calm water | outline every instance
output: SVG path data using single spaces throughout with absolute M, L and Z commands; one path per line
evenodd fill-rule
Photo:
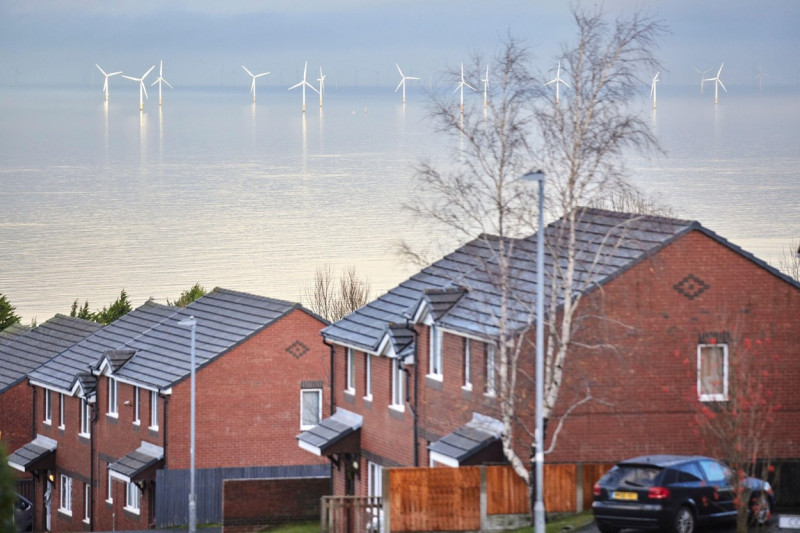
M 306 118 L 300 113 L 300 93 L 259 87 L 257 104 L 253 107 L 246 90 L 166 90 L 161 110 L 154 87 L 141 115 L 134 90 L 113 85 L 107 106 L 96 89 L 0 89 L 0 293 L 6 294 L 25 320 L 45 320 L 57 312 L 68 312 L 73 299 L 88 299 L 93 310 L 109 303 L 125 288 L 135 306 L 149 298 L 172 299 L 196 282 L 293 300 L 301 300 L 318 264 L 355 265 L 378 293 L 390 288 L 414 271 L 394 253 L 401 239 L 423 248 L 430 240 L 399 206 L 413 196 L 413 166 L 423 158 L 442 158 L 448 149 L 425 120 L 424 96 L 412 93 L 405 108 L 391 88 L 330 90 L 321 114 L 315 94 L 308 93 Z M 798 93 L 728 95 L 716 108 L 709 94 L 659 88 L 659 110 L 654 114 L 642 104 L 668 156 L 630 159 L 633 181 L 674 208 L 677 215 L 694 219 L 762 258 L 774 263 L 793 238 L 800 237 L 800 187 L 797 176 L 800 159 L 800 97 Z

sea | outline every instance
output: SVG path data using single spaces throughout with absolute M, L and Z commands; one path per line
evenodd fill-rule
M 246 87 L 165 88 L 160 106 L 157 87 L 150 87 L 141 113 L 137 89 L 113 81 L 107 103 L 98 87 L 0 87 L 0 289 L 26 323 L 68 313 L 75 299 L 95 310 L 112 303 L 124 288 L 134 307 L 151 298 L 163 304 L 198 282 L 207 289 L 221 287 L 294 301 L 306 301 L 316 270 L 327 265 L 337 274 L 352 265 L 377 296 L 404 280 L 417 269 L 397 253 L 401 242 L 420 250 L 457 245 L 456 237 L 421 224 L 402 206 L 416 199 L 415 169 L 423 160 L 446 165 L 452 153 L 449 138 L 436 131 L 428 116 L 427 97 L 420 91 L 408 91 L 406 104 L 392 87 L 330 87 L 320 108 L 317 94 L 309 90 L 303 114 L 301 92 L 280 87 L 259 87 L 255 104 Z M 800 87 L 730 88 L 715 106 L 712 90 L 666 85 L 658 88 L 658 107 L 654 111 L 645 91 L 637 107 L 658 138 L 662 151 L 626 156 L 630 180 L 678 216 L 695 220 L 768 263 L 778 265 L 800 238 Z

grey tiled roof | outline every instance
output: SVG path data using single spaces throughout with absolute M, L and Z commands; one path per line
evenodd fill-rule
M 499 242 L 496 237 L 485 235 L 462 246 L 365 306 L 324 329 L 321 334 L 329 341 L 356 347 L 375 353 L 382 338 L 393 324 L 405 324 L 406 318 L 424 301 L 431 307 L 435 322 L 443 328 L 488 339 L 496 337 L 498 330 L 496 317 L 500 316 L 501 295 L 496 282 L 497 265 L 493 251 Z M 694 221 L 624 213 L 595 209 L 582 209 L 576 227 L 576 260 L 573 292 L 588 292 L 612 279 L 690 231 L 698 230 L 753 261 L 788 282 L 800 287 L 798 283 Z M 509 284 L 514 298 L 509 303 L 509 321 L 511 329 L 522 329 L 535 321 L 536 275 L 536 233 L 530 237 L 508 241 L 512 247 Z M 557 265 L 563 267 L 566 263 L 565 246 L 559 246 L 561 219 L 546 226 L 545 280 Z M 545 282 L 545 302 L 549 301 L 550 284 Z
M 427 449 L 453 459 L 460 463 L 477 453 L 500 438 L 502 434 L 502 423 L 492 418 L 475 413 L 471 421 L 429 445 Z
M 148 302 L 67 350 L 28 376 L 31 380 L 52 388 L 70 390 L 80 375 L 95 367 L 102 359 L 115 351 L 134 351 L 133 355 L 116 369 L 113 374 L 119 379 L 152 389 L 163 390 L 190 376 L 190 328 L 178 324 L 192 315 L 196 318 L 196 363 L 198 368 L 231 349 L 265 327 L 301 306 L 295 303 L 218 288 L 184 308 L 176 308 Z
M 96 323 L 77 318 L 65 316 L 59 314 L 34 328 L 22 328 L 15 334 L 9 334 L 0 341 L 0 393 L 24 379 L 28 373 L 49 360 L 70 346 L 98 330 L 101 326 Z

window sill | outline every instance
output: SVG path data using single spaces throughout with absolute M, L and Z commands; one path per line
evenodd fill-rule
M 699 397 L 699 402 L 726 402 L 729 400 L 727 396 L 723 395 L 704 395 Z
M 63 424 L 58 426 L 58 430 L 63 432 L 65 429 L 65 424 L 64 426 Z
M 149 426 L 148 429 L 153 432 L 157 433 L 159 430 L 159 426 Z
M 82 522 L 85 524 L 89 525 L 90 524 L 90 520 L 89 518 L 85 518 Z
M 79 438 L 88 439 L 92 438 L 91 437 L 91 434 L 87 433 L 80 433 L 79 431 L 78 436 Z
M 443 374 L 427 374 L 425 378 L 435 381 L 443 382 Z
M 466 384 L 461 387 L 462 390 L 468 392 L 472 392 L 473 388 L 471 383 L 467 384 Z
M 113 499 L 106 499 L 105 502 L 106 504 L 113 505 Z
M 65 516 L 72 517 L 72 513 L 71 510 L 66 509 L 62 508 L 58 508 L 58 513 Z
M 137 427 L 141 426 L 141 422 L 138 420 L 134 420 L 132 424 L 132 425 Z
M 126 506 L 123 509 L 124 511 L 138 516 L 139 514 L 140 516 L 140 509 Z
M 371 394 L 363 397 L 363 400 L 366 402 L 371 402 L 373 401 L 373 397 Z
M 106 415 L 109 418 L 119 419 L 119 413 L 117 412 L 107 412 Z
M 388 406 L 390 410 L 400 413 L 404 413 L 405 411 L 405 405 L 396 405 L 392 404 Z
M 493 398 L 491 399 L 497 398 L 496 390 L 491 392 L 484 392 L 484 396 L 487 398 Z

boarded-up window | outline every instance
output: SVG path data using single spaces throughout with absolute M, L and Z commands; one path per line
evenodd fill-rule
M 697 386 L 700 401 L 726 401 L 728 396 L 728 346 L 724 344 L 700 344 L 698 348 L 698 377 Z

